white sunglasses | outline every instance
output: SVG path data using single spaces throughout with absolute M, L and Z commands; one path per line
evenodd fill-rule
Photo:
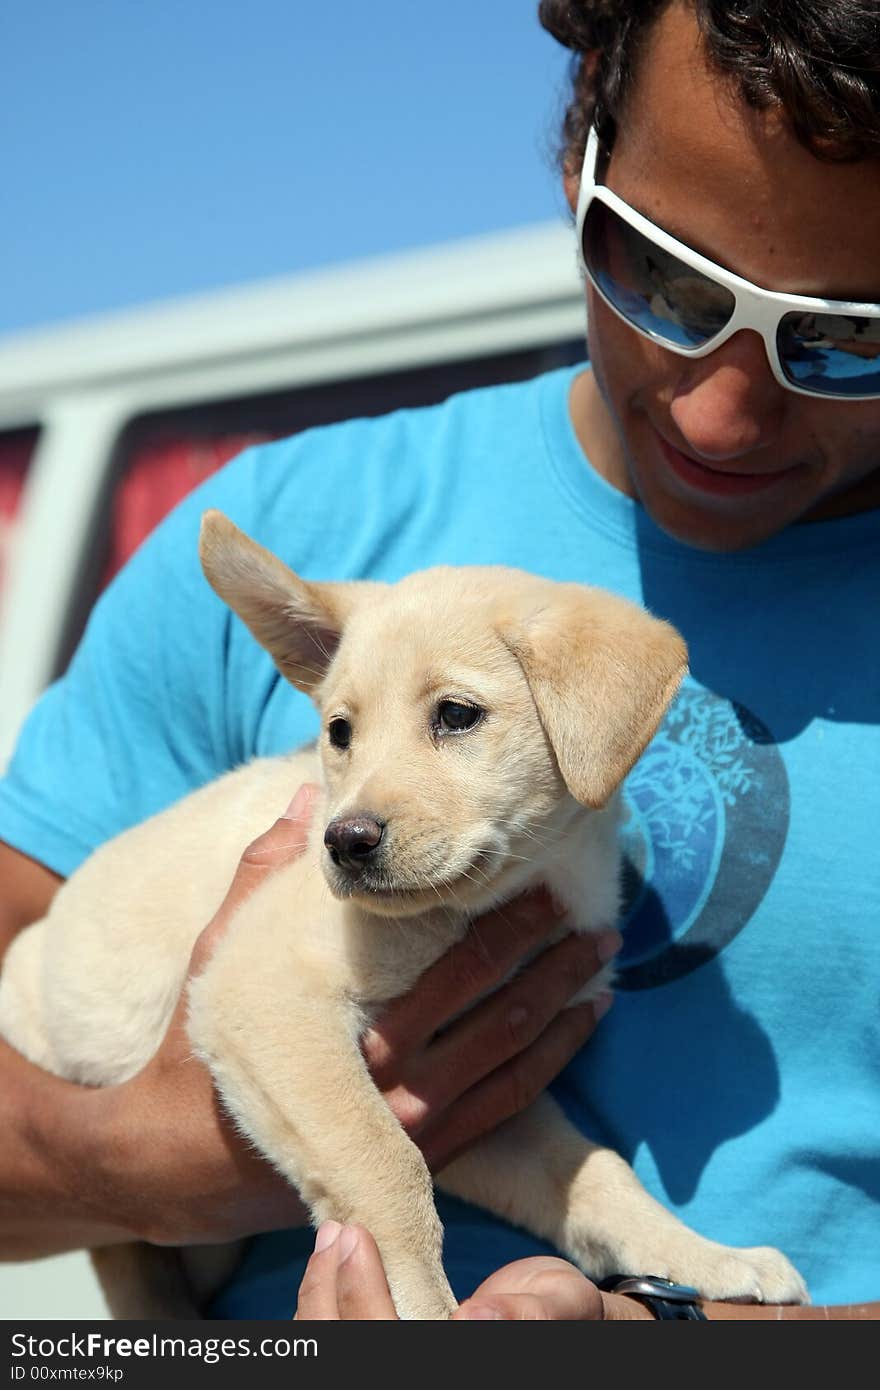
M 880 303 L 837 301 L 766 290 L 724 269 L 668 234 L 595 179 L 600 145 L 594 128 L 587 142 L 577 210 L 578 249 L 582 268 L 599 295 L 621 319 L 649 339 L 682 356 L 696 359 L 710 354 L 741 329 L 750 329 L 762 337 L 774 377 L 783 387 L 807 396 L 853 400 L 880 399 Z

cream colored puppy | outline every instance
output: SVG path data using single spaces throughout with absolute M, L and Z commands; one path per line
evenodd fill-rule
M 567 905 L 573 930 L 598 931 L 613 925 L 619 912 L 618 786 L 655 731 L 687 668 L 685 647 L 674 629 L 608 593 L 499 568 L 435 569 L 392 585 L 306 583 L 215 511 L 204 518 L 201 553 L 207 579 L 269 651 L 286 679 L 313 698 L 323 719 L 319 749 L 238 769 L 101 848 L 59 891 L 46 918 L 21 933 L 8 952 L 0 986 L 0 1030 L 16 1048 L 47 1069 L 88 1085 L 120 1083 L 144 1066 L 161 1041 L 182 984 L 195 938 L 218 906 L 244 844 L 261 832 L 297 783 L 321 780 L 324 788 L 306 855 L 272 875 L 243 906 L 190 991 L 189 1034 L 237 1125 L 300 1192 L 315 1219 L 362 1222 L 377 1238 L 398 1312 L 406 1318 L 447 1318 L 455 1305 L 441 1262 L 442 1232 L 424 1159 L 386 1106 L 363 1062 L 358 1039 L 381 1005 L 403 992 L 490 907 L 542 881 Z M 446 1168 L 438 1185 L 545 1237 L 594 1277 L 616 1271 L 661 1274 L 696 1286 L 707 1296 L 801 1302 L 806 1289 L 786 1258 L 771 1249 L 729 1250 L 690 1231 L 648 1195 L 620 1156 L 586 1141 L 546 1096 Z M 98 1252 L 97 1264 L 111 1308 L 119 1316 L 192 1316 L 184 1289 L 203 1299 L 236 1259 L 236 1250 L 185 1251 L 179 1284 L 154 1267 L 169 1255 L 137 1245 Z

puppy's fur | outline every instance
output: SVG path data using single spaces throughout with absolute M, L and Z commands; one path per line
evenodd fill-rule
M 142 1069 L 164 1036 L 197 934 L 215 912 L 244 845 L 264 829 L 300 781 L 323 782 L 306 855 L 271 876 L 243 906 L 190 991 L 189 1034 L 237 1125 L 304 1196 L 314 1220 L 361 1221 L 378 1240 L 398 1312 L 408 1318 L 447 1318 L 455 1305 L 441 1262 L 441 1233 L 426 1163 L 378 1094 L 360 1054 L 358 1039 L 382 1004 L 402 993 L 489 908 L 542 881 L 566 904 L 574 930 L 597 931 L 613 925 L 619 913 L 618 786 L 653 734 L 685 671 L 685 648 L 676 631 L 615 596 L 503 569 L 436 569 L 392 585 L 305 583 L 218 513 L 206 514 L 201 557 L 207 578 L 272 655 L 285 678 L 312 697 L 322 714 L 321 751 L 259 761 L 229 774 L 101 848 L 59 891 L 46 918 L 20 934 L 8 952 L 0 990 L 0 1030 L 19 1051 L 49 1070 L 87 1085 L 114 1085 Z M 807 1294 L 786 1258 L 771 1249 L 730 1250 L 693 1233 L 648 1196 L 620 1157 L 583 1139 L 546 1095 L 456 1160 L 437 1178 L 440 1186 L 543 1236 L 595 1277 L 615 1271 L 661 1274 L 696 1286 L 707 1296 L 800 1302 Z M 182 1279 L 155 1268 L 168 1254 L 139 1245 L 97 1252 L 96 1264 L 116 1316 L 186 1316 L 234 1262 L 235 1250 L 182 1251 Z M 325 827 L 352 819 L 384 828 L 378 848 L 352 867 L 324 845 Z M 479 712 L 470 728 L 448 729 L 449 704 Z M 583 995 L 606 987 L 607 971 Z

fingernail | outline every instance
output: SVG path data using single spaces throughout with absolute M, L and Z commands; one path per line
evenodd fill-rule
M 552 912 L 559 919 L 565 918 L 568 914 L 569 910 L 566 904 L 555 894 L 548 891 L 548 895 Z
M 593 1002 L 593 1009 L 594 1017 L 597 1023 L 607 1013 L 614 1001 L 614 994 L 609 991 L 603 991 Z
M 501 1313 L 496 1309 L 490 1305 L 482 1304 L 468 1304 L 460 1313 L 461 1318 L 467 1320 L 503 1320 Z
M 328 1220 L 321 1224 L 317 1232 L 314 1247 L 315 1253 L 320 1252 L 330 1247 L 338 1237 L 342 1227 L 337 1221 Z
M 602 933 L 596 938 L 596 953 L 600 962 L 605 963 L 617 954 L 623 945 L 623 938 L 618 930 L 610 930 Z
M 298 790 L 281 819 L 298 820 L 308 811 L 314 796 L 314 787 L 310 784 L 303 784 Z
M 357 1230 L 347 1226 L 342 1228 L 342 1232 L 339 1241 L 339 1251 L 340 1263 L 348 1258 L 353 1252 L 358 1244 L 359 1236 Z

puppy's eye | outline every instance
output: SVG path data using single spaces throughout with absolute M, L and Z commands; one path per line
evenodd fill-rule
M 437 708 L 437 727 L 439 732 L 446 733 L 457 733 L 474 727 L 482 718 L 484 711 L 477 706 L 450 700 L 443 700 Z
M 349 748 L 351 738 L 351 725 L 345 718 L 334 718 L 329 722 L 328 733 L 331 745 L 342 750 Z

